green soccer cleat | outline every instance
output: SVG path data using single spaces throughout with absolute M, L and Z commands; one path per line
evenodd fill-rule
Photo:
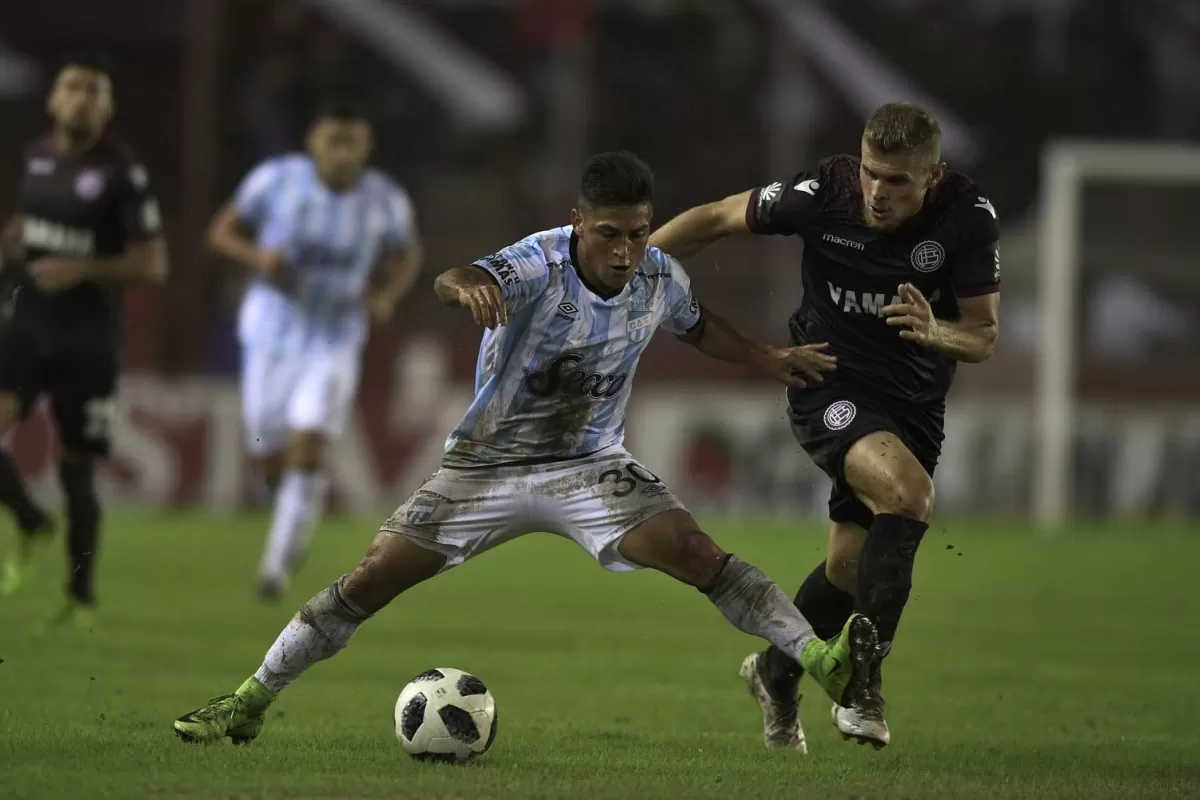
M 877 633 L 873 622 L 859 614 L 852 614 L 837 637 L 827 642 L 814 638 L 805 645 L 801 653 L 801 665 L 835 703 L 844 706 L 856 707 L 866 702 L 869 691 L 870 676 L 879 658 L 877 650 Z
M 228 736 L 236 745 L 248 743 L 257 737 L 265 720 L 265 712 L 276 696 L 256 679 L 251 677 L 240 686 L 235 693 L 215 698 L 206 706 L 181 716 L 173 724 L 174 732 L 181 740 L 191 743 L 215 743 Z
M 0 570 L 0 596 L 9 596 L 15 594 L 28 584 L 33 574 L 33 561 L 36 551 L 53 538 L 53 526 L 49 517 L 44 517 L 27 528 L 22 528 L 17 551 L 9 554 Z

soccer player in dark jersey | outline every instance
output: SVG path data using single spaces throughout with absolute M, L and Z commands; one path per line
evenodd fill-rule
M 854 610 L 877 623 L 882 657 L 889 652 L 910 588 L 915 552 L 928 526 L 934 499 L 933 475 L 943 437 L 944 402 L 958 361 L 981 362 L 990 356 L 997 340 L 999 295 L 998 225 L 994 208 L 969 177 L 947 170 L 940 156 L 940 131 L 934 116 L 910 103 L 889 103 L 873 112 L 861 139 L 861 157 L 840 154 L 822 161 L 818 167 L 683 213 L 654 233 L 650 243 L 682 259 L 733 233 L 801 236 L 803 298 L 789 325 L 793 345 L 827 343 L 838 367 L 822 381 L 788 390 L 788 412 L 794 434 L 807 453 L 832 479 L 828 556 L 803 582 L 794 602 L 823 638 L 837 632 Z M 763 711 L 766 745 L 807 751 L 798 719 L 798 688 L 801 672 L 781 654 L 770 649 L 747 657 L 740 673 Z M 877 672 L 867 703 L 853 707 L 834 706 L 833 719 L 843 736 L 882 747 L 890 741 Z
M 86 621 L 95 602 L 92 580 L 101 514 L 94 487 L 94 460 L 109 453 L 121 323 L 120 290 L 129 284 L 161 284 L 169 268 L 158 206 L 150 191 L 147 171 L 130 149 L 106 133 L 114 108 L 110 72 L 100 60 L 73 57 L 58 72 L 46 104 L 53 130 L 27 147 L 17 213 L 4 225 L 3 270 L 6 311 L 0 334 L 0 436 L 21 420 L 41 394 L 49 396 L 61 443 L 60 476 L 66 501 L 70 574 L 64 620 Z M 19 551 L 6 560 L 0 593 L 12 592 L 26 580 L 31 545 L 50 531 L 49 517 L 29 498 L 9 454 L 0 449 L 0 502 L 13 512 L 22 535 Z

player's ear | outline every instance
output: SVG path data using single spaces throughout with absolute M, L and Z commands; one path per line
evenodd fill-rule
M 583 226 L 583 217 L 581 211 L 577 208 L 572 208 L 571 213 L 571 225 L 576 235 L 582 234 Z
M 946 162 L 939 162 L 931 167 L 931 175 L 929 184 L 930 188 L 937 185 L 944 178 L 946 167 Z

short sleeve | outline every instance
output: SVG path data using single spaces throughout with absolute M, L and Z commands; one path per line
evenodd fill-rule
M 509 311 L 515 312 L 529 305 L 540 297 L 547 287 L 549 279 L 549 268 L 546 256 L 542 248 L 532 241 L 523 240 L 472 263 L 476 266 L 481 267 L 494 277 L 501 289 Z
M 238 220 L 249 227 L 258 228 L 267 219 L 271 196 L 278 188 L 283 178 L 285 166 L 279 159 L 272 159 L 261 164 L 252 170 L 241 182 L 234 194 L 233 205 Z
M 678 335 L 683 335 L 693 330 L 700 321 L 702 312 L 692 290 L 690 278 L 679 262 L 667 256 L 670 274 L 665 286 L 664 298 L 665 312 L 660 326 L 669 332 Z
M 118 185 L 118 205 L 117 216 L 124 241 L 131 243 L 147 239 L 162 234 L 162 218 L 158 203 L 151 187 L 149 173 L 141 163 L 133 162 L 127 165 Z
M 994 206 L 985 196 L 975 196 L 965 203 L 959 220 L 958 249 L 951 263 L 953 286 L 957 297 L 972 297 L 998 292 L 1000 287 L 999 235 L 998 220 Z
M 821 190 L 823 182 L 817 171 L 805 171 L 786 179 L 773 182 L 752 191 L 746 210 L 746 224 L 750 231 L 757 234 L 805 235 L 816 215 L 818 195 Z

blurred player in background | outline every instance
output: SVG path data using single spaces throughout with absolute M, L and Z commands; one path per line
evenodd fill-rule
M 159 211 L 145 167 L 128 147 L 105 132 L 115 109 L 110 71 L 101 60 L 80 57 L 68 60 L 57 75 L 46 105 L 54 124 L 51 132 L 27 148 L 18 211 L 4 228 L 3 245 L 6 316 L 0 336 L 0 436 L 25 416 L 40 395 L 49 396 L 61 443 L 60 474 L 67 507 L 70 568 L 69 601 L 60 619 L 88 620 L 96 601 L 93 580 L 101 515 L 94 484 L 94 462 L 109 453 L 121 336 L 121 289 L 128 284 L 162 284 L 169 270 Z M 50 517 L 29 498 L 8 452 L 0 450 L 0 501 L 14 513 L 21 533 L 20 549 L 6 560 L 0 594 L 15 591 L 27 580 L 31 545 L 51 532 Z
M 789 321 L 793 344 L 828 341 L 839 360 L 837 373 L 821 385 L 788 389 L 789 415 L 796 439 L 833 481 L 827 558 L 802 585 L 794 601 L 822 637 L 833 635 L 855 609 L 877 624 L 883 657 L 889 651 L 910 589 L 915 552 L 928 526 L 934 499 L 933 473 L 941 451 L 945 399 L 958 361 L 981 362 L 991 356 L 998 334 L 999 281 L 998 228 L 995 209 L 967 177 L 947 170 L 940 157 L 940 129 L 931 114 L 908 103 L 891 103 L 878 108 L 865 125 L 860 156 L 834 155 L 812 170 L 685 212 L 654 233 L 651 243 L 682 259 L 726 236 L 741 233 L 796 235 L 804 238 L 802 304 Z M 763 710 L 767 745 L 807 750 L 798 717 L 797 689 L 802 672 L 785 654 L 773 649 L 747 657 L 741 674 Z M 834 720 L 844 736 L 881 747 L 890 741 L 877 672 L 866 706 L 834 707 Z
M 322 108 L 307 131 L 307 153 L 271 158 L 251 171 L 209 226 L 208 243 L 213 250 L 251 270 L 251 281 L 242 302 L 238 326 L 242 350 L 242 403 L 247 444 L 274 496 L 274 514 L 259 570 L 258 592 L 263 599 L 275 599 L 283 592 L 322 514 L 329 484 L 325 470 L 326 448 L 341 432 L 351 412 L 359 380 L 360 358 L 368 333 L 368 318 L 386 324 L 419 275 L 423 253 L 411 203 L 404 189 L 384 173 L 366 166 L 372 147 L 372 130 L 363 113 L 352 105 L 338 101 Z
M 781 590 L 756 568 L 719 548 L 698 526 L 666 486 L 623 447 L 624 422 L 635 368 L 654 331 L 661 326 L 714 359 L 756 365 L 777 379 L 800 386 L 835 366 L 820 343 L 781 349 L 752 342 L 696 302 L 688 277 L 676 260 L 647 245 L 652 212 L 653 175 L 644 163 L 628 152 L 594 156 L 585 169 L 571 225 L 534 234 L 495 254 L 441 274 L 434 287 L 443 304 L 468 309 L 476 322 L 486 327 L 479 354 L 474 402 L 447 441 L 442 466 L 384 524 L 358 567 L 310 600 L 279 635 L 258 671 L 236 691 L 176 720 L 175 732 L 186 741 L 251 740 L 259 734 L 268 705 L 309 666 L 340 651 L 360 625 L 400 593 L 479 554 L 532 531 L 550 531 L 573 539 L 607 569 L 621 572 L 649 566 L 697 588 L 740 630 L 766 638 L 806 668 L 833 698 L 859 697 L 866 691 L 876 654 L 875 627 L 863 616 L 850 617 L 835 640 L 824 643 Z

